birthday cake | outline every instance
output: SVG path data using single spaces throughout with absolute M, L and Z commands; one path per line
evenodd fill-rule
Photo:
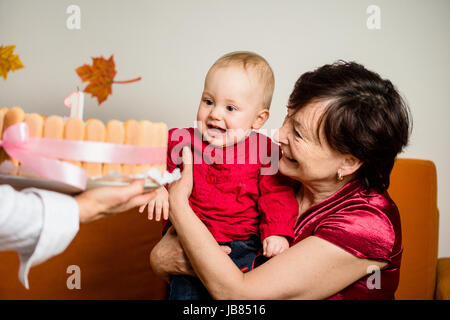
M 161 154 L 167 147 L 168 129 L 165 123 L 159 122 L 151 122 L 147 120 L 139 121 L 132 119 L 123 122 L 118 120 L 110 120 L 105 124 L 97 119 L 89 119 L 85 121 L 75 117 L 65 118 L 55 115 L 47 117 L 36 113 L 27 114 L 20 107 L 0 108 L 0 140 L 5 140 L 5 133 L 10 127 L 20 123 L 26 123 L 29 137 L 45 140 L 80 141 L 103 142 L 108 146 L 131 146 L 148 147 L 150 153 L 155 149 Z M 106 176 L 112 173 L 117 173 L 123 176 L 131 176 L 157 169 L 162 176 L 166 171 L 165 161 L 153 161 L 149 163 L 140 163 L 132 164 L 128 163 L 94 162 L 74 160 L 69 157 L 58 160 L 70 163 L 84 170 L 89 178 Z M 8 171 L 8 175 L 25 176 L 29 170 L 23 169 L 21 161 L 12 157 L 7 151 L 4 144 L 4 148 L 0 148 L 0 165 L 5 162 L 11 162 L 17 169 Z

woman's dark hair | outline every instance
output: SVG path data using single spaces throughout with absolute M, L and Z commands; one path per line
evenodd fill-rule
M 299 110 L 311 102 L 320 101 L 327 101 L 326 109 L 319 121 L 317 129 L 317 137 L 322 127 L 328 144 L 335 150 L 343 154 L 350 154 L 359 159 L 363 163 L 357 173 L 357 177 L 367 189 L 373 188 L 383 191 L 389 187 L 391 171 L 396 157 L 408 143 L 408 139 L 411 131 L 410 114 L 408 107 L 391 82 L 382 78 L 376 73 L 368 70 L 363 66 L 354 62 L 339 61 L 330 65 L 325 65 L 312 72 L 304 73 L 297 81 L 289 99 L 288 108 Z

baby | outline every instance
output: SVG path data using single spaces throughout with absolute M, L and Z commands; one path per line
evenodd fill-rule
M 219 244 L 231 247 L 230 257 L 244 273 L 252 269 L 254 260 L 262 245 L 264 256 L 269 258 L 281 253 L 289 247 L 289 241 L 293 236 L 294 225 L 298 212 L 298 205 L 290 180 L 276 173 L 280 153 L 279 148 L 267 137 L 254 131 L 260 129 L 268 119 L 270 106 L 274 87 L 274 77 L 271 68 L 264 58 L 252 52 L 233 52 L 223 56 L 215 62 L 206 75 L 203 92 L 197 115 L 197 128 L 173 129 L 169 130 L 168 157 L 167 167 L 170 172 L 181 163 L 180 150 L 187 144 L 193 152 L 194 160 L 193 175 L 194 185 L 189 202 L 193 210 L 208 228 Z M 169 287 L 169 299 L 208 299 L 209 295 L 198 278 L 187 276 L 172 276 Z M 162 187 L 157 190 L 158 196 L 148 204 L 148 217 L 160 220 L 161 216 L 167 221 L 169 213 L 168 192 Z M 170 225 L 164 222 L 164 231 Z

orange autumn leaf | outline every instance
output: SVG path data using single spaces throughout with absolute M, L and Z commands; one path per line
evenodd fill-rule
M 15 49 L 15 45 L 11 45 L 9 46 L 0 46 L 0 76 L 2 76 L 6 81 L 8 72 L 17 70 L 18 69 L 24 68 L 24 66 L 20 60 L 18 55 L 13 53 Z
M 115 65 L 112 54 L 111 56 L 107 61 L 103 57 L 97 58 L 92 58 L 93 62 L 92 66 L 86 64 L 76 69 L 77 74 L 78 74 L 83 82 L 89 82 L 89 83 L 84 90 L 84 92 L 89 93 L 98 100 L 98 105 L 105 101 L 110 94 L 112 94 L 112 85 L 114 78 L 116 74 Z
M 92 65 L 85 64 L 79 67 L 75 71 L 83 82 L 89 82 L 83 92 L 89 93 L 98 100 L 99 105 L 106 100 L 109 95 L 112 94 L 112 83 L 127 83 L 137 81 L 141 79 L 140 77 L 129 81 L 114 81 L 114 78 L 117 72 L 115 68 L 115 63 L 112 54 L 108 60 L 102 57 L 92 58 L 93 62 Z

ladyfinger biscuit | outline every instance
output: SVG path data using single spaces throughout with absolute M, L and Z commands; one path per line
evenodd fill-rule
M 139 133 L 140 129 L 139 128 L 139 124 L 136 120 L 132 119 L 126 121 L 124 125 L 125 129 L 125 144 L 128 145 L 139 145 Z M 122 173 L 125 175 L 131 175 L 137 173 L 136 170 L 136 165 L 124 164 L 122 167 Z
M 9 110 L 6 108 L 1 108 L 0 111 L 0 140 L 2 139 L 3 129 L 4 124 L 4 120 L 6 113 Z M 4 161 L 2 160 L 6 158 L 6 154 L 2 147 L 0 147 L 0 163 Z
M 29 130 L 29 135 L 30 137 L 41 138 L 43 134 L 44 122 L 44 120 L 42 116 L 38 114 L 34 113 L 32 114 L 28 114 L 25 118 L 24 122 L 27 123 Z
M 23 121 L 25 113 L 24 112 L 20 107 L 13 107 L 7 111 L 5 115 L 3 132 L 10 126 L 14 124 L 16 124 Z
M 125 130 L 124 125 L 121 121 L 115 120 L 110 120 L 106 126 L 106 142 L 119 144 L 123 144 L 125 140 Z M 107 175 L 111 171 L 115 171 L 122 172 L 122 164 L 117 164 L 105 163 L 103 166 L 103 175 Z
M 9 110 L 6 113 L 4 117 L 3 124 L 3 131 L 4 133 L 6 129 L 12 125 L 16 124 L 23 121 L 25 113 L 24 112 L 20 107 L 14 107 Z M 10 158 L 2 148 L 0 156 L 0 163 L 6 160 L 11 160 L 13 164 L 17 166 L 19 165 L 17 160 L 13 159 Z
M 7 110 L 8 112 L 8 108 L 1 108 L 0 111 L 0 141 L 2 137 L 3 129 L 4 120 Z
M 85 136 L 84 141 L 90 141 L 105 142 L 106 130 L 103 122 L 97 119 L 89 119 L 85 128 Z M 89 177 L 98 176 L 102 176 L 102 163 L 98 163 L 84 162 L 81 167 L 86 170 Z
M 65 123 L 64 132 L 64 140 L 83 140 L 84 138 L 84 133 L 85 129 L 84 124 L 82 120 L 78 118 L 71 118 Z M 81 162 L 79 161 L 67 161 L 80 167 L 81 167 Z
M 38 138 L 42 138 L 44 125 L 44 120 L 42 116 L 38 114 L 34 113 L 32 114 L 26 114 L 25 117 L 24 121 L 28 126 L 28 130 L 30 138 L 31 137 Z M 25 176 L 29 174 L 29 173 L 25 168 L 25 170 L 20 167 L 19 166 L 18 175 L 22 175 Z
M 156 145 L 156 146 L 161 147 L 167 147 L 168 143 L 168 128 L 166 124 L 162 122 L 158 122 L 160 123 L 154 123 L 153 125 L 155 132 L 155 136 L 157 140 Z M 165 172 L 166 168 L 166 161 L 161 164 L 156 166 L 160 171 L 162 175 Z
M 63 139 L 64 127 L 64 122 L 61 116 L 53 115 L 48 117 L 44 120 L 43 138 L 56 139 Z
M 139 145 L 144 146 L 151 146 L 155 145 L 154 137 L 153 134 L 152 129 L 154 124 L 147 120 L 144 120 L 139 122 Z M 138 165 L 136 169 L 136 173 L 141 173 L 145 172 L 149 170 L 154 166 L 152 165 L 144 164 L 142 165 Z
M 63 139 L 64 127 L 64 122 L 62 118 L 59 116 L 53 115 L 45 119 L 44 124 L 43 137 L 45 138 L 58 139 Z

